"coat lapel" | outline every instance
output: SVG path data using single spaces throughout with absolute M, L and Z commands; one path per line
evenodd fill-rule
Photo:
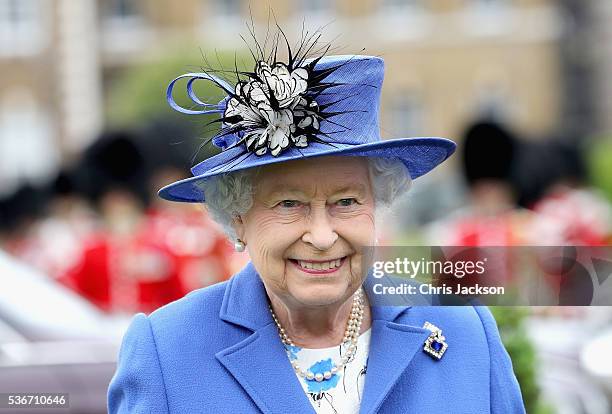
M 251 333 L 236 343 L 217 353 L 216 357 L 248 394 L 263 413 L 315 413 L 292 368 L 268 309 L 268 300 L 263 284 L 253 266 L 250 262 L 243 270 L 232 278 L 227 286 L 219 317 L 225 321 L 249 329 Z M 430 332 L 423 328 L 401 323 L 401 316 L 411 306 L 372 306 L 372 329 L 367 372 L 360 413 L 364 414 L 376 412 L 414 357 L 421 349 Z M 367 288 L 370 281 L 366 280 L 366 294 L 372 290 Z
M 372 306 L 372 325 L 371 338 L 364 392 L 361 403 L 360 414 L 376 413 L 393 387 L 408 367 L 415 355 L 423 349 L 424 343 L 431 332 L 423 328 L 406 324 L 399 322 L 403 313 L 408 310 L 411 306 Z M 366 281 L 366 293 L 372 290 L 367 288 L 368 281 Z
M 243 387 L 263 413 L 303 413 L 314 412 L 295 374 L 279 338 L 276 325 L 270 324 L 254 333 L 244 340 L 216 354 L 217 358 Z
M 290 363 L 268 309 L 268 302 L 264 287 L 251 263 L 240 272 L 228 284 L 221 309 L 220 316 L 223 320 L 250 329 L 253 333 L 235 344 L 217 353 L 216 357 L 248 394 L 263 413 L 315 413 Z

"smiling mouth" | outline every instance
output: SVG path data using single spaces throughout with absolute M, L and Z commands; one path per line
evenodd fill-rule
M 346 256 L 341 258 L 328 261 L 306 261 L 302 260 L 290 259 L 291 262 L 299 269 L 307 273 L 316 274 L 325 274 L 332 273 L 339 269 L 343 264 L 346 259 Z

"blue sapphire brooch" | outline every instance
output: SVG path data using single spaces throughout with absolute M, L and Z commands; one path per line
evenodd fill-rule
M 445 338 L 442 334 L 442 330 L 437 327 L 429 322 L 425 322 L 423 328 L 432 332 L 425 341 L 423 350 L 433 358 L 439 360 L 440 360 L 448 347 L 448 345 L 445 341 Z

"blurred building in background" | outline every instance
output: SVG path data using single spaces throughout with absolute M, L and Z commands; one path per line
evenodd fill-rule
M 165 102 L 165 87 L 174 76 L 206 67 L 251 66 L 247 45 L 253 46 L 249 25 L 261 44 L 278 23 L 293 45 L 308 31 L 322 30 L 321 44 L 332 43 L 330 54 L 362 54 L 382 56 L 387 64 L 381 107 L 382 137 L 447 136 L 460 143 L 459 155 L 471 148 L 462 141 L 476 125 L 504 126 L 516 136 L 517 147 L 478 145 L 480 159 L 457 156 L 413 185 L 407 205 L 400 205 L 388 231 L 389 244 L 444 244 L 442 237 L 427 238 L 427 225 L 440 229 L 443 236 L 457 236 L 451 244 L 493 244 L 596 245 L 612 243 L 612 141 L 603 139 L 612 132 L 612 1 L 605 0 L 0 0 L 0 251 L 42 270 L 58 290 L 62 283 L 110 313 L 149 311 L 194 289 L 222 280 L 248 260 L 245 254 L 235 258 L 220 231 L 196 206 L 165 202 L 154 195 L 158 188 L 185 175 L 191 150 L 211 131 L 204 131 L 205 118 L 175 115 Z M 612 394 L 612 369 L 596 358 L 582 368 L 578 358 L 586 340 L 575 331 L 607 332 L 593 349 L 604 349 L 612 337 L 609 307 L 550 308 L 525 311 L 501 307 L 495 316 L 518 377 L 529 413 L 608 413 Z M 494 184 L 487 180 L 479 191 L 460 173 L 476 166 L 483 178 L 491 178 L 483 168 L 489 162 L 496 171 L 511 152 L 512 159 Z M 19 297 L 25 273 L 3 271 L 0 276 L 8 292 L 0 302 Z M 109 136 L 129 134 L 135 160 L 125 158 L 131 152 L 123 146 L 106 157 L 100 147 Z M 8 301 L 16 314 L 28 316 L 30 304 Z M 0 322 L 0 345 L 15 342 Z M 16 381 L 13 373 L 3 372 L 0 357 L 0 380 Z M 588 168 L 582 165 L 582 148 L 592 153 Z M 541 406 L 538 387 L 555 410 Z M 535 379 L 536 354 L 543 368 Z M 451 221 L 464 224 L 452 235 Z M 527 229 L 536 235 L 531 239 L 522 238 Z M 106 412 L 103 398 L 99 398 L 100 412 Z M 483 139 L 492 144 L 490 128 Z M 40 302 L 54 308 L 53 300 Z M 530 210 L 516 209 L 519 202 Z M 204 90 L 207 99 L 218 99 Z
M 596 88 L 596 94 L 595 109 L 597 112 L 597 118 L 603 131 L 609 133 L 612 129 L 612 85 L 609 79 L 612 69 L 612 26 L 610 23 L 612 20 L 612 3 L 605 0 L 597 0 L 589 3 L 594 3 L 591 10 L 592 26 L 592 31 L 584 30 L 587 34 L 584 44 L 591 53 L 584 59 L 594 67 Z
M 303 26 L 312 29 L 326 25 L 324 40 L 332 41 L 336 53 L 366 53 L 385 57 L 387 71 L 382 104 L 382 133 L 388 137 L 420 135 L 460 136 L 466 125 L 484 116 L 509 123 L 526 136 L 539 136 L 592 124 L 598 131 L 611 129 L 612 94 L 607 77 L 612 65 L 612 50 L 606 40 L 611 36 L 607 20 L 611 7 L 605 0 L 589 2 L 541 0 L 274 0 L 249 4 L 247 0 L 185 0 L 177 3 L 169 0 L 0 0 L 0 176 L 3 192 L 10 192 L 20 179 L 41 180 L 88 145 L 105 125 L 109 87 L 132 65 L 147 63 L 153 66 L 178 48 L 192 49 L 214 54 L 214 50 L 246 48 L 238 33 L 249 35 L 245 25 L 252 17 L 259 37 L 264 38 L 267 26 L 277 20 L 292 41 L 298 39 Z M 588 54 L 589 39 L 598 39 L 599 55 Z M 150 85 L 163 101 L 164 84 Z
M 97 27 L 98 12 L 94 0 L 74 2 L 67 0 L 1 0 L 0 5 L 0 119 L 0 170 L 1 190 L 4 194 L 15 189 L 19 180 L 28 179 L 38 183 L 55 174 L 64 156 L 77 153 L 88 143 L 92 141 L 103 125 L 101 72 L 99 63 L 98 32 L 91 29 Z

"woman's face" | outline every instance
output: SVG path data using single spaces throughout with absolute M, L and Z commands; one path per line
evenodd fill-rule
M 259 171 L 254 183 L 254 198 L 252 208 L 236 222 L 237 235 L 246 243 L 249 254 L 268 291 L 291 307 L 311 307 L 342 303 L 347 300 L 362 282 L 362 256 L 361 247 L 373 245 L 375 237 L 374 199 L 369 177 L 367 160 L 356 157 L 323 157 L 310 160 L 302 160 L 268 166 Z

